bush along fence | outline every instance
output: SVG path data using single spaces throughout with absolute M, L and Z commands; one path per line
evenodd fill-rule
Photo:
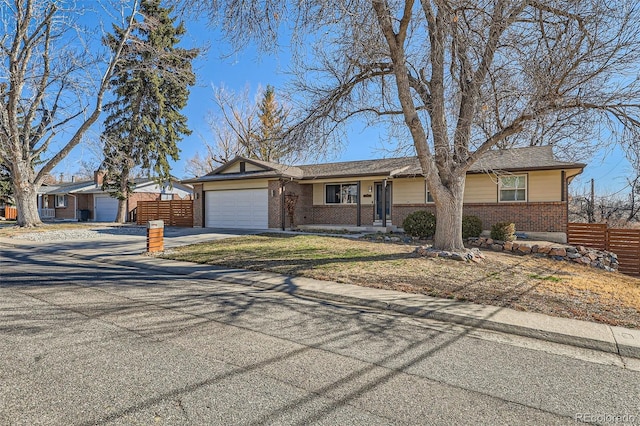
M 619 266 L 617 255 L 611 252 L 583 246 L 575 246 L 539 245 L 534 243 L 524 242 L 495 240 L 491 238 L 479 237 L 474 237 L 467 240 L 468 244 L 471 246 L 490 249 L 494 251 L 509 252 L 521 255 L 535 255 L 541 257 L 546 257 L 562 261 L 571 261 L 583 265 L 587 265 L 612 272 L 617 271 Z

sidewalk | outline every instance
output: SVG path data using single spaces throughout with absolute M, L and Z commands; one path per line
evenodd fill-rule
M 75 258 L 113 264 L 135 268 L 142 268 L 187 276 L 199 279 L 207 279 L 255 287 L 268 290 L 285 292 L 292 295 L 345 303 L 469 326 L 474 328 L 485 329 L 616 354 L 621 356 L 640 359 L 640 331 L 577 320 L 553 317 L 536 313 L 516 311 L 512 309 L 472 304 L 389 290 L 376 289 L 299 277 L 289 277 L 273 273 L 221 268 L 159 258 L 142 254 L 145 249 L 145 240 L 128 242 L 126 252 L 119 250 L 106 251 L 97 244 L 90 248 L 85 245 L 61 244 L 56 251 Z M 21 247 L 44 247 L 41 243 L 14 239 L 0 238 L 0 244 Z M 165 247 L 178 246 L 180 241 L 174 240 Z M 110 247 L 114 241 L 106 241 Z

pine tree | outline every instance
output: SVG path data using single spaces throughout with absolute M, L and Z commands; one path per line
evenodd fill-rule
M 126 218 L 126 202 L 131 192 L 133 184 L 131 177 L 133 168 L 139 166 L 161 184 L 167 184 L 170 180 L 170 160 L 177 160 L 179 156 L 178 142 L 191 133 L 187 126 L 187 118 L 179 112 L 186 106 L 189 94 L 188 87 L 195 85 L 195 75 L 192 69 L 192 62 L 198 54 L 198 49 L 186 49 L 176 47 L 186 30 L 183 23 L 175 24 L 175 18 L 169 17 L 174 8 L 162 8 L 159 0 L 147 0 L 142 3 L 140 13 L 144 18 L 137 22 L 130 41 L 126 46 L 111 83 L 116 98 L 105 106 L 108 116 L 105 121 L 102 138 L 104 145 L 105 188 L 115 197 L 119 199 L 117 222 L 124 222 Z M 109 35 L 104 42 L 111 48 L 118 45 L 124 33 L 122 28 L 114 26 L 114 34 Z
M 285 121 L 288 113 L 278 103 L 275 96 L 275 91 L 273 87 L 268 85 L 264 93 L 262 100 L 259 105 L 258 120 L 259 118 L 259 133 L 257 136 L 258 158 L 268 161 L 277 161 L 289 154 L 292 150 L 289 145 L 282 142 Z

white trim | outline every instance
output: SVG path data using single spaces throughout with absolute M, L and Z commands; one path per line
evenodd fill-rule
M 54 196 L 54 207 L 57 208 L 64 208 L 68 207 L 68 202 L 66 196 L 67 195 L 61 194 L 63 195 L 57 194 L 55 195 Z M 62 202 L 61 203 L 58 201 L 62 200 Z
M 504 175 L 498 176 L 498 203 L 523 203 L 527 202 L 528 198 L 528 174 L 511 174 L 509 175 Z M 518 190 L 524 190 L 524 199 L 508 200 L 502 200 L 503 182 L 503 178 L 519 178 L 524 177 L 524 188 L 517 187 L 513 188 L 507 187 L 506 191 L 507 190 L 512 190 L 516 191 L 516 195 Z
M 74 198 L 74 220 L 77 220 L 78 204 L 77 198 L 75 195 L 71 194 L 69 194 L 69 196 Z

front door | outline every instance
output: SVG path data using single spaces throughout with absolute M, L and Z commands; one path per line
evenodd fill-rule
M 375 221 L 383 221 L 383 211 L 386 216 L 386 220 L 389 221 L 391 220 L 391 182 L 386 182 L 386 188 L 383 182 L 375 183 Z

